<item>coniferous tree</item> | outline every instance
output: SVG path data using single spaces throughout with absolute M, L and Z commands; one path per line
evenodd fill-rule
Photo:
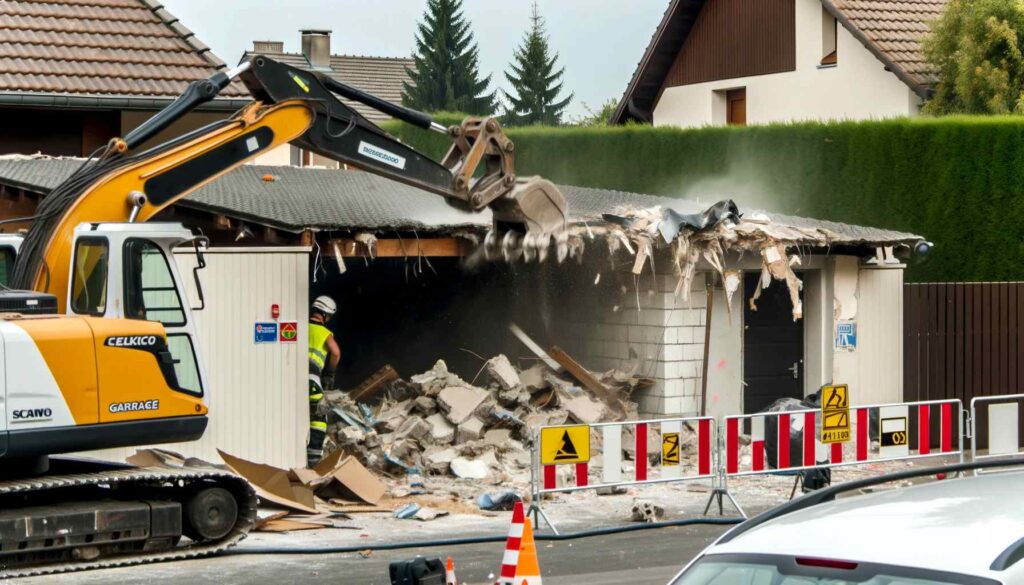
M 503 92 L 510 105 L 505 116 L 506 123 L 524 125 L 529 124 L 560 125 L 563 112 L 572 99 L 574 94 L 556 102 L 563 87 L 560 80 L 564 73 L 564 68 L 555 70 L 558 55 L 551 52 L 543 20 L 539 13 L 536 1 L 532 8 L 531 28 L 524 36 L 522 43 L 514 54 L 514 59 L 505 75 L 512 87 L 513 92 Z
M 479 71 L 478 49 L 470 30 L 470 24 L 462 14 L 462 0 L 428 0 L 426 12 L 416 35 L 415 70 L 407 70 L 411 81 L 403 83 L 403 104 L 409 107 L 430 112 L 443 111 L 462 112 L 477 115 L 492 115 L 497 107 L 496 92 L 487 93 L 490 76 L 481 78 Z

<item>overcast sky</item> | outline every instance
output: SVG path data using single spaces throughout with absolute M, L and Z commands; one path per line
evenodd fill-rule
M 284 40 L 286 51 L 300 51 L 299 28 L 327 28 L 332 30 L 332 52 L 378 56 L 409 56 L 413 53 L 416 23 L 421 19 L 427 0 L 210 0 L 163 0 L 165 7 L 174 14 L 219 56 L 230 64 L 236 63 L 245 50 L 251 48 L 253 40 Z M 668 3 L 662 0 L 539 0 L 540 11 L 546 21 L 551 43 L 565 69 L 565 87 L 576 94 L 568 112 L 571 118 L 583 113 L 585 104 L 595 109 L 607 99 L 620 97 Z M 531 0 L 464 0 L 464 12 L 471 22 L 474 35 L 479 46 L 482 72 L 492 74 L 492 86 L 507 87 L 503 74 L 528 25 Z

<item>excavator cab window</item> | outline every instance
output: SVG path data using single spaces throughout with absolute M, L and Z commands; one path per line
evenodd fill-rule
M 4 245 L 0 247 L 0 285 L 7 287 L 10 281 L 10 277 L 13 270 L 16 256 L 15 250 L 12 246 Z
M 185 325 L 186 320 L 180 297 L 168 261 L 160 247 L 148 240 L 133 238 L 125 242 L 124 266 L 125 298 L 125 314 L 127 318 L 157 321 L 168 327 Z
M 81 237 L 76 241 L 72 287 L 72 309 L 75 313 L 98 316 L 102 316 L 106 310 L 108 264 L 109 260 L 109 245 L 106 238 L 98 237 Z

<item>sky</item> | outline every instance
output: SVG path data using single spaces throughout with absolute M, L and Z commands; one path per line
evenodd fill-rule
M 416 24 L 421 19 L 427 0 L 163 0 L 164 6 L 226 62 L 234 65 L 255 40 L 284 40 L 286 52 L 300 51 L 300 28 L 325 28 L 332 30 L 332 53 L 380 56 L 409 56 L 413 53 Z M 569 119 L 585 114 L 587 105 L 596 111 L 605 100 L 620 98 L 670 0 L 537 0 L 546 23 L 551 46 L 559 55 L 561 65 L 565 67 L 564 87 L 576 95 L 566 112 Z M 481 73 L 491 75 L 492 87 L 509 88 L 503 74 L 529 25 L 531 0 L 463 0 L 463 7 L 479 47 Z

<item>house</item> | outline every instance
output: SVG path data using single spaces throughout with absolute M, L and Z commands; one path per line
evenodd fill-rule
M 612 120 L 614 124 L 630 121 L 687 127 L 733 124 L 738 125 L 809 120 L 849 119 L 854 120 L 916 116 L 936 84 L 936 70 L 924 60 L 920 41 L 929 32 L 929 22 L 941 16 L 946 0 L 712 0 L 672 0 L 631 79 Z
M 902 399 L 902 303 L 903 263 L 921 237 L 910 234 L 748 210 L 738 219 L 718 222 L 709 239 L 669 233 L 668 239 L 628 225 L 678 225 L 676 217 L 705 213 L 706 203 L 601 189 L 561 186 L 570 208 L 570 260 L 509 265 L 482 261 L 479 246 L 492 221 L 488 213 L 471 214 L 455 209 L 438 196 L 367 173 L 326 169 L 245 165 L 204 186 L 159 216 L 200 228 L 221 249 L 273 244 L 276 250 L 310 250 L 309 295 L 332 294 L 341 308 L 333 327 L 344 349 L 338 380 L 341 387 L 353 387 L 386 362 L 405 375 L 425 370 L 442 357 L 451 369 L 471 380 L 481 365 L 476 355 L 531 356 L 506 327 L 516 322 L 543 346 L 559 345 L 592 370 L 623 369 L 653 380 L 639 399 L 642 414 L 659 416 L 706 411 L 714 415 L 756 412 L 780 397 L 803 398 L 827 383 L 848 383 L 854 404 L 897 402 Z M 75 168 L 78 160 L 0 159 L 0 196 L 36 202 Z M 219 345 L 251 344 L 250 331 L 242 327 L 220 333 Z M 679 255 L 684 237 L 687 249 L 701 251 L 692 262 Z M 236 276 L 276 282 L 277 272 Z M 766 272 L 775 275 L 767 289 L 760 286 Z M 695 276 L 681 280 L 677 266 Z
M 253 50 L 245 52 L 242 58 L 244 60 L 255 54 L 266 55 L 285 64 L 304 69 L 323 72 L 341 82 L 396 104 L 402 104 L 403 84 L 411 81 L 407 71 L 415 68 L 415 61 L 410 57 L 386 57 L 333 54 L 331 48 L 331 30 L 301 29 L 301 53 L 284 52 L 284 43 L 280 41 L 253 41 Z M 338 163 L 322 156 L 293 147 L 281 147 L 275 152 L 265 154 L 257 160 L 257 164 L 290 164 L 294 166 L 321 166 L 338 169 Z M 342 98 L 342 102 L 351 107 L 370 121 L 379 123 L 392 119 L 387 115 L 363 104 Z
M 86 156 L 115 136 L 122 136 L 169 103 L 193 81 L 207 77 L 227 67 L 196 36 L 156 0 L 112 0 L 91 4 L 68 0 L 54 0 L 43 3 L 26 0 L 9 0 L 0 4 L 0 94 L 0 153 L 36 153 L 69 156 Z M 154 139 L 158 142 L 225 117 L 249 101 L 248 93 L 240 84 L 231 84 L 222 94 Z

